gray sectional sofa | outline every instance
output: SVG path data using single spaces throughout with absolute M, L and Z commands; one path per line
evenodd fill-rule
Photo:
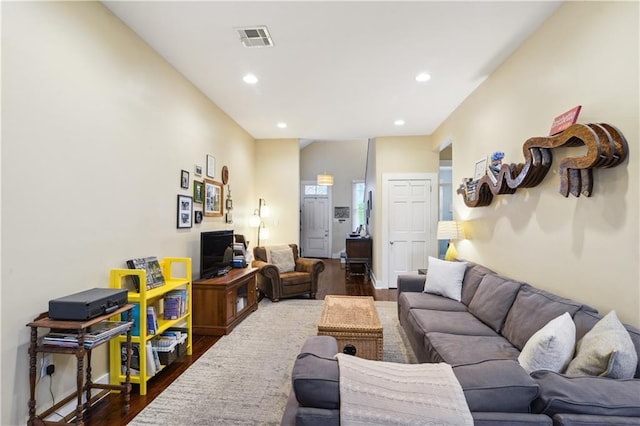
M 567 312 L 575 325 L 576 342 L 582 338 L 602 317 L 595 309 L 497 274 L 482 265 L 466 262 L 459 301 L 424 291 L 426 275 L 403 275 L 398 278 L 398 317 L 419 362 L 425 363 L 444 362 L 449 363 L 462 387 L 476 425 L 640 425 L 640 365 L 636 365 L 634 378 L 626 379 L 587 376 L 575 377 L 547 370 L 526 372 L 517 360 L 527 341 L 550 321 Z M 282 425 L 340 425 L 339 367 L 333 357 L 337 350 L 336 341 L 326 335 L 309 338 L 302 349 L 292 371 L 293 386 Z M 640 329 L 625 325 L 636 353 L 640 353 Z

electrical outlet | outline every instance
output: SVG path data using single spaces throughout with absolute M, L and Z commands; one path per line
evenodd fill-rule
M 53 365 L 53 354 L 43 353 L 43 356 L 41 361 L 40 370 L 40 376 L 41 378 L 47 375 L 47 368 L 49 365 Z

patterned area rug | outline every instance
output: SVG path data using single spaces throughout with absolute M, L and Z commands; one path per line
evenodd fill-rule
M 284 411 L 291 386 L 291 372 L 295 358 L 306 338 L 317 334 L 317 324 L 320 318 L 323 300 L 284 300 L 277 303 L 264 299 L 260 303 L 258 310 L 251 314 L 228 335 L 223 337 L 165 390 L 129 424 L 138 425 L 279 425 Z M 383 327 L 383 349 L 385 361 L 415 364 L 416 360 L 405 335 L 398 323 L 396 302 L 375 302 Z

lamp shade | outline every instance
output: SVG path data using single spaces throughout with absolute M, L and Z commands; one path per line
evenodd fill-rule
M 324 186 L 332 186 L 334 181 L 333 176 L 329 174 L 318 174 L 317 177 L 317 185 Z
M 259 215 L 257 209 L 249 219 L 249 226 L 253 228 L 256 228 L 260 226 L 261 219 Z
M 457 240 L 464 239 L 464 234 L 461 222 L 451 221 L 439 221 L 437 228 L 437 240 Z
M 269 229 L 265 227 L 264 223 L 263 222 L 260 226 L 259 231 L 259 239 L 262 240 L 267 240 L 269 237 Z

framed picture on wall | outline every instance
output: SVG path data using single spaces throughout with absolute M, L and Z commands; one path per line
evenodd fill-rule
M 193 202 L 192 197 L 183 195 L 177 195 L 177 229 L 186 228 L 191 228 L 193 223 Z
M 194 180 L 194 184 L 193 197 L 195 203 L 203 203 L 204 197 L 204 187 L 203 182 Z
M 487 158 L 485 157 L 475 162 L 474 180 L 477 180 L 481 178 L 486 174 L 487 166 Z
M 215 176 L 215 159 L 212 155 L 207 155 L 206 158 L 206 176 L 210 178 L 214 178 Z
M 219 217 L 223 216 L 223 186 L 221 182 L 205 179 L 204 182 L 204 216 L 209 217 Z
M 189 187 L 189 172 L 185 170 L 181 170 L 181 178 L 180 182 L 181 188 L 186 189 L 190 188 Z

